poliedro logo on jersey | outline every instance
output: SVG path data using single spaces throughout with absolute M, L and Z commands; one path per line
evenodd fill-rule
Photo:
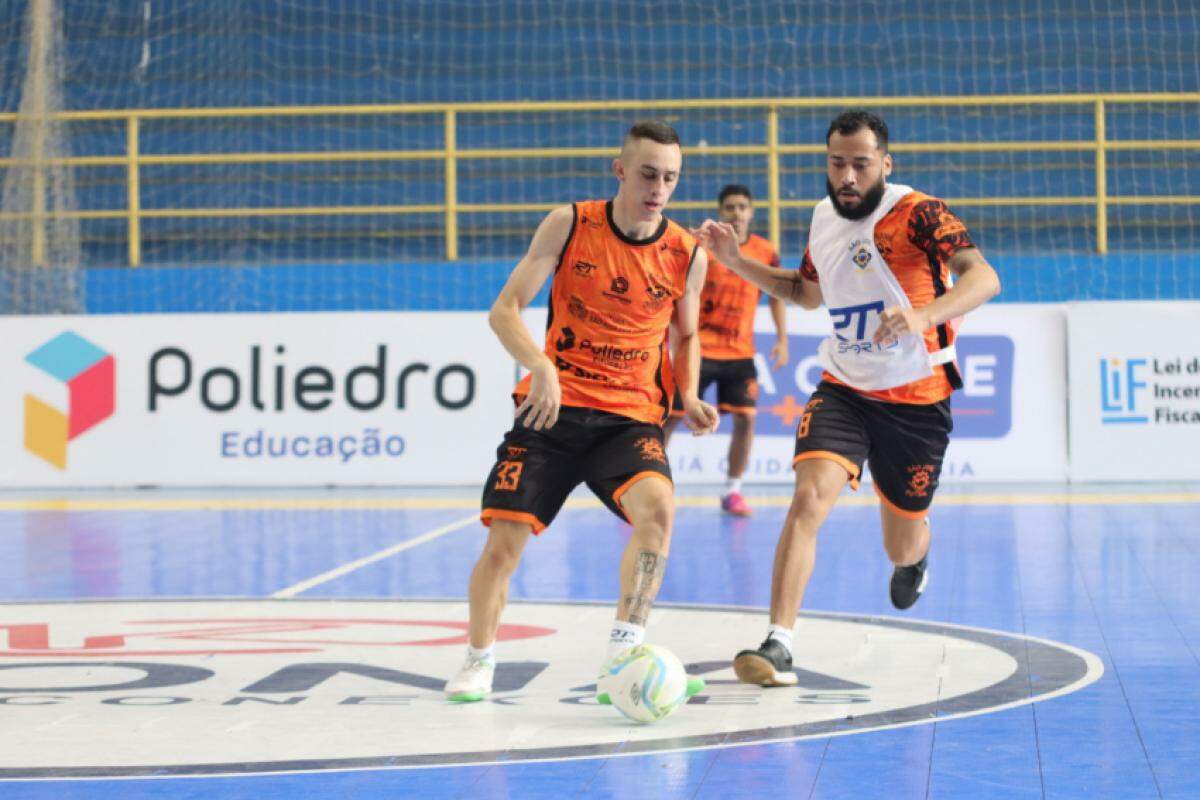
M 955 342 L 958 363 L 964 385 L 951 399 L 955 438 L 1003 438 L 1012 428 L 1012 398 L 1014 343 L 1008 336 L 982 336 L 959 336 Z M 808 399 L 819 383 L 823 369 L 816 354 L 823 337 L 807 335 L 789 335 L 789 362 L 779 370 L 771 370 L 764 356 L 775 343 L 775 334 L 755 333 L 755 343 L 760 392 L 755 427 L 759 435 L 793 436 Z M 732 429 L 726 414 L 718 430 L 726 432 Z
M 585 339 L 580 342 L 579 348 L 591 355 L 593 361 L 620 369 L 630 369 L 632 364 L 636 362 L 645 362 L 649 360 L 652 351 L 635 348 L 622 348 L 608 343 L 594 342 L 589 339 Z
M 490 701 L 459 706 L 443 699 L 444 682 L 462 663 L 468 612 L 464 602 L 322 601 L 162 601 L 0 605 L 0 719 L 19 732 L 0 749 L 0 779 L 187 775 L 407 767 L 601 757 L 849 734 L 981 714 L 1077 691 L 1098 679 L 1104 670 L 1098 658 L 1080 649 L 1027 636 L 923 621 L 816 613 L 801 614 L 797 639 L 822 645 L 801 650 L 797 687 L 765 689 L 736 682 L 729 659 L 766 620 L 762 609 L 658 605 L 649 640 L 674 652 L 708 686 L 671 717 L 653 726 L 633 726 L 594 700 L 594 678 L 611 617 L 611 604 L 512 603 L 500 628 L 494 693 Z
M 112 355 L 76 333 L 67 331 L 49 340 L 27 355 L 24 360 L 43 375 L 53 379 L 59 397 L 57 405 L 28 392 L 24 398 L 24 443 L 27 450 L 60 470 L 67 469 L 67 444 L 112 415 L 115 407 L 115 360 Z

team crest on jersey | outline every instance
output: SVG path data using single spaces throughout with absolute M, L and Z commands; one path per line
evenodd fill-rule
M 670 290 L 653 278 L 650 278 L 650 285 L 646 288 L 646 292 L 649 298 L 642 304 L 647 311 L 654 312 L 658 311 L 670 298 Z
M 667 462 L 662 442 L 655 438 L 649 437 L 644 437 L 635 441 L 635 445 L 640 452 L 643 460 L 664 464 L 668 463 Z
M 852 262 L 860 269 L 866 269 L 872 259 L 872 253 L 865 240 L 855 240 L 850 243 L 849 248 Z

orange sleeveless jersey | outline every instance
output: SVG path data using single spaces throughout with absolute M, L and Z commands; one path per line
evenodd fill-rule
M 904 197 L 876 225 L 874 232 L 875 245 L 908 297 L 913 309 L 927 306 L 951 286 L 947 261 L 959 250 L 974 247 L 965 226 L 942 200 L 914 191 Z M 931 404 L 946 399 L 961 383 L 956 364 L 950 363 L 934 367 L 933 375 L 905 385 L 878 391 L 854 390 L 866 396 L 888 402 L 914 404 Z M 923 333 L 927 348 L 931 353 L 953 342 L 954 332 L 944 323 Z M 817 280 L 816 272 L 806 249 L 801 271 L 807 279 Z M 842 383 L 825 371 L 823 378 L 833 383 Z
M 664 217 L 658 230 L 646 240 L 629 240 L 613 222 L 611 201 L 596 200 L 573 204 L 574 221 L 551 284 L 545 353 L 558 368 L 563 405 L 592 408 L 659 425 L 668 415 L 674 391 L 674 379 L 669 357 L 668 329 L 676 300 L 682 296 L 697 247 L 696 240 L 680 226 Z M 530 379 L 527 375 L 515 390 L 516 397 L 527 395 Z
M 710 252 L 706 280 L 702 296 L 699 327 L 699 333 L 703 358 L 721 360 L 754 358 L 753 328 L 755 312 L 760 296 L 760 290 L 715 259 Z M 742 254 L 767 265 L 776 267 L 780 266 L 779 256 L 768 240 L 752 233 L 740 248 Z

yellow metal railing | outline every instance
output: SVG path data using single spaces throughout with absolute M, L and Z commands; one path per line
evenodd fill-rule
M 1200 204 L 1200 195 L 1145 196 L 1107 194 L 1107 152 L 1125 150 L 1200 150 L 1200 140 L 1113 140 L 1106 135 L 1106 111 L 1111 106 L 1135 104 L 1200 104 L 1200 92 L 916 97 L 788 98 L 740 98 L 713 100 L 529 102 L 513 103 L 439 103 L 315 106 L 107 110 L 64 112 L 56 116 L 66 121 L 123 121 L 126 127 L 126 152 L 122 155 L 85 155 L 39 161 L 45 164 L 125 167 L 128 200 L 125 208 L 49 212 L 36 205 L 30 213 L 0 214 L 0 219 L 44 219 L 61 216 L 83 219 L 127 219 L 128 228 L 128 261 L 134 267 L 141 263 L 141 220 L 153 218 L 187 218 L 441 214 L 444 221 L 444 249 L 447 259 L 458 259 L 459 215 L 486 212 L 522 212 L 550 210 L 555 203 L 460 203 L 458 196 L 458 163 L 464 160 L 583 157 L 612 157 L 616 148 L 459 148 L 456 132 L 463 115 L 543 112 L 761 110 L 765 116 L 767 141 L 761 145 L 693 146 L 683 148 L 687 157 L 763 156 L 768 180 L 767 212 L 770 238 L 778 244 L 781 236 L 781 209 L 815 207 L 816 200 L 784 200 L 780 186 L 782 156 L 824 153 L 823 142 L 801 144 L 780 142 L 779 111 L 800 109 L 1047 106 L 1093 108 L 1094 134 L 1091 140 L 893 143 L 890 150 L 902 153 L 1094 152 L 1095 190 L 1093 195 L 946 198 L 957 206 L 1094 206 L 1097 252 L 1108 251 L 1108 206 L 1120 205 Z M 289 207 L 143 208 L 140 197 L 140 168 L 151 165 L 368 162 L 441 161 L 444 169 L 444 202 L 439 204 L 296 206 Z M 443 145 L 441 149 L 157 154 L 143 153 L 138 139 L 142 120 L 425 115 L 440 114 L 443 120 Z M 677 209 L 711 208 L 710 201 L 673 202 Z M 16 114 L 0 114 L 0 122 L 15 122 Z M 11 166 L 15 160 L 0 158 L 0 166 Z

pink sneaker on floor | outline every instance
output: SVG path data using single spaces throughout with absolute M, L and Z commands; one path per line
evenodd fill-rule
M 721 498 L 721 506 L 722 510 L 734 516 L 745 517 L 751 516 L 753 512 L 740 492 L 731 492 Z

